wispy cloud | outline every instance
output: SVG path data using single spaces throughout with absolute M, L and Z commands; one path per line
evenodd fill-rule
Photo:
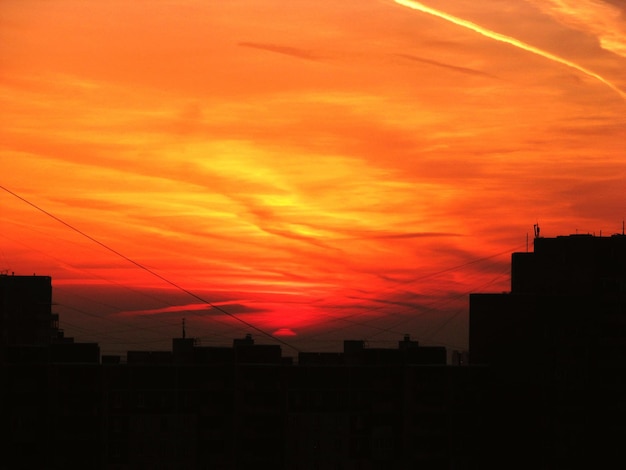
M 397 54 L 397 56 L 413 61 L 427 64 L 455 71 L 456 72 L 472 75 L 481 76 L 491 78 L 496 78 L 491 74 L 473 69 L 449 64 L 408 54 Z
M 609 229 L 621 203 L 617 197 L 624 174 L 624 105 L 601 80 L 572 66 L 581 64 L 614 84 L 622 83 L 623 56 L 600 49 L 600 29 L 619 31 L 618 19 L 607 11 L 605 19 L 585 10 L 608 2 L 546 0 L 542 11 L 527 2 L 503 2 L 437 0 L 438 10 L 404 0 L 404 5 L 420 6 L 424 15 L 389 2 L 290 2 L 265 0 L 195 3 L 192 10 L 169 1 L 149 11 L 132 2 L 19 1 L 42 13 L 23 6 L 3 10 L 11 29 L 2 30 L 0 87 L 2 183 L 64 220 L 208 300 L 271 331 L 295 331 L 299 342 L 314 330 L 339 336 L 383 331 L 433 304 L 420 326 L 450 312 L 446 298 L 459 296 L 507 272 L 509 257 L 472 262 L 523 244 L 527 230 L 539 218 L 547 235 L 586 227 Z M 206 332 L 240 333 L 240 324 L 148 276 L 15 201 L 2 199 L 3 254 L 15 272 L 47 273 L 69 290 L 83 286 L 84 310 L 131 324 L 160 324 L 156 337 L 171 337 L 160 328 L 180 329 L 176 316 L 196 317 Z M 341 314 L 349 331 L 336 332 L 326 321 Z M 588 24 L 564 25 L 577 11 Z M 67 320 L 87 328 L 92 317 Z M 464 14 L 449 15 L 446 4 Z M 115 289 L 105 289 L 106 280 L 115 281 Z
M 239 42 L 238 45 L 242 47 L 252 48 L 289 56 L 301 59 L 317 61 L 321 59 L 321 57 L 309 50 L 294 47 L 268 43 L 246 42 Z
M 613 83 L 597 73 L 572 61 L 507 35 L 490 30 L 475 23 L 455 16 L 412 0 L 393 0 L 397 3 L 404 6 L 439 18 L 475 32 L 491 39 L 508 44 L 531 53 L 572 68 L 601 82 L 618 93 L 620 97 L 626 100 L 626 93 Z
M 616 54 L 626 57 L 626 11 L 601 0 L 528 0 L 543 12 L 553 17 L 563 24 L 597 37 L 601 47 Z
M 463 236 L 458 233 L 434 232 L 402 232 L 392 233 L 384 231 L 372 231 L 368 233 L 364 232 L 359 234 L 355 234 L 354 239 L 378 239 L 382 240 L 387 239 L 404 239 L 427 238 L 452 237 Z
M 153 315 L 176 314 L 188 312 L 206 312 L 207 314 L 221 316 L 225 314 L 213 309 L 213 305 L 223 308 L 232 314 L 238 314 L 255 312 L 259 311 L 236 301 L 225 301 L 223 302 L 213 302 L 210 304 L 205 303 L 195 304 L 185 304 L 151 309 L 137 310 L 129 310 L 118 312 L 117 315 L 122 316 L 144 316 Z
M 152 309 L 124 311 L 118 313 L 118 315 L 123 316 L 128 315 L 133 316 L 137 316 L 154 315 L 176 313 L 196 311 L 210 310 L 210 306 L 206 304 L 186 304 Z

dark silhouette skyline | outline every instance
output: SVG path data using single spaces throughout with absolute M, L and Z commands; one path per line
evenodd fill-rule
M 582 259 L 618 249 L 620 237 L 542 239 L 562 232 L 624 233 L 624 127 L 626 98 L 624 3 L 616 0 L 500 1 L 422 3 L 410 0 L 319 2 L 270 0 L 137 2 L 20 0 L 3 2 L 0 32 L 2 131 L 0 191 L 0 273 L 40 274 L 52 281 L 24 278 L 23 303 L 0 303 L 0 380 L 7 466 L 30 468 L 240 468 L 246 466 L 289 468 L 402 468 L 569 467 L 614 457 L 621 436 L 622 276 Z M 533 255 L 508 256 L 521 250 L 534 222 L 542 224 Z

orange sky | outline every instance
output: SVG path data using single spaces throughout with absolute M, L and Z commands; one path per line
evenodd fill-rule
M 545 236 L 582 232 L 610 234 L 621 230 L 625 215 L 626 124 L 626 7 L 618 0 L 480 0 L 288 2 L 269 0 L 107 2 L 6 0 L 0 8 L 0 184 L 99 241 L 258 328 L 277 335 L 300 350 L 339 350 L 342 338 L 368 339 L 370 346 L 387 345 L 408 333 L 425 344 L 441 344 L 453 349 L 466 348 L 468 292 L 508 290 L 510 251 L 525 250 L 526 236 L 538 221 Z M 169 338 L 180 333 L 180 318 L 187 317 L 187 333 L 206 345 L 223 344 L 250 331 L 262 342 L 272 341 L 219 311 L 205 309 L 200 302 L 64 226 L 5 191 L 0 191 L 0 270 L 51 275 L 62 328 L 81 341 L 100 341 L 104 352 L 168 347 Z

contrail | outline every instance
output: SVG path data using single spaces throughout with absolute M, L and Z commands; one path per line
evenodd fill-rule
M 476 32 L 491 39 L 509 44 L 516 47 L 577 70 L 599 81 L 613 90 L 618 93 L 621 98 L 626 100 L 626 93 L 605 78 L 590 70 L 566 59 L 528 44 L 512 37 L 501 34 L 483 27 L 474 23 L 427 6 L 419 2 L 411 0 L 394 0 L 397 4 L 438 17 L 454 24 L 458 25 Z

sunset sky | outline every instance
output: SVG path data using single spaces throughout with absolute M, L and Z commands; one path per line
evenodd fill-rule
M 100 343 L 103 353 L 169 348 L 170 337 L 179 336 L 184 316 L 189 336 L 198 337 L 203 345 L 226 345 L 249 332 L 261 343 L 284 341 L 283 352 L 340 350 L 342 339 L 365 339 L 371 347 L 387 347 L 407 333 L 423 344 L 467 348 L 468 293 L 508 291 L 510 252 L 532 249 L 533 224 L 540 223 L 544 237 L 580 232 L 608 235 L 621 231 L 626 211 L 626 6 L 622 0 L 343 0 L 339 2 L 256 0 L 153 0 L 147 1 L 5 0 L 0 11 L 0 271 L 53 276 L 54 309 L 67 336 Z

